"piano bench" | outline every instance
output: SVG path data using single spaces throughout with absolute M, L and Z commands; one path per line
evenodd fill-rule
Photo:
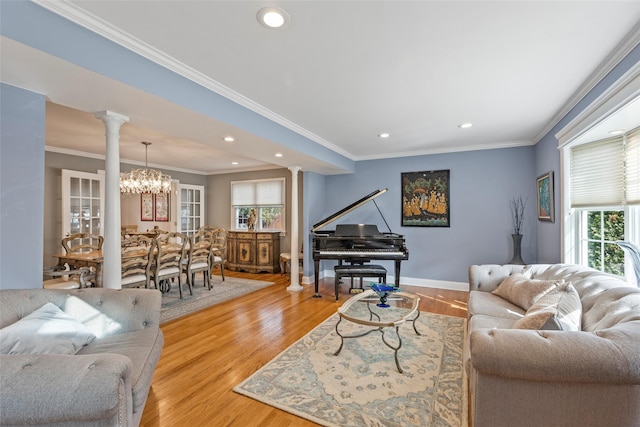
M 338 300 L 339 292 L 339 284 L 342 277 L 357 278 L 372 277 L 377 277 L 379 283 L 385 283 L 387 272 L 386 268 L 380 265 L 368 264 L 360 264 L 358 265 L 337 265 L 334 267 L 335 281 L 335 293 L 336 301 Z M 360 287 L 359 291 L 362 291 L 362 285 Z M 351 290 L 355 290 L 353 287 Z

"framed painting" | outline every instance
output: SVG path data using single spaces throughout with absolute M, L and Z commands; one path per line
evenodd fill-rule
M 450 227 L 450 170 L 438 170 L 437 171 L 407 172 L 401 174 L 402 188 L 402 205 L 401 226 L 442 227 Z
M 554 222 L 554 204 L 553 181 L 553 171 L 550 171 L 537 178 L 537 201 L 538 221 L 545 221 Z
M 141 193 L 141 221 L 153 221 L 154 217 L 154 207 L 153 194 L 149 193 Z
M 154 217 L 155 221 L 169 221 L 169 193 L 159 193 L 155 195 L 155 202 Z

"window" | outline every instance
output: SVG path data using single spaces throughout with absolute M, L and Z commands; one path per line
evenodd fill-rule
M 285 209 L 285 179 L 283 178 L 263 180 L 243 181 L 231 182 L 231 186 L 232 212 L 231 216 L 233 220 L 232 228 L 238 230 L 247 230 L 251 209 L 255 209 L 256 215 L 256 230 L 285 231 L 284 215 Z
M 568 262 L 576 262 L 605 272 L 628 277 L 632 275 L 629 261 L 625 262 L 625 252 L 614 242 L 622 240 L 640 242 L 640 148 L 640 127 L 622 135 L 571 147 L 569 168 L 570 220 L 568 236 L 574 235 L 575 244 L 568 246 L 573 248 Z
M 581 257 L 578 263 L 602 271 L 622 276 L 625 275 L 624 261 L 625 257 L 622 248 L 614 242 L 625 239 L 624 230 L 624 224 L 625 210 L 594 210 L 582 209 L 577 212 L 579 236 L 579 253 Z
M 104 204 L 104 173 L 95 174 L 77 171 L 62 169 L 62 236 L 81 232 L 98 235 L 103 235 L 103 225 L 101 211 Z
M 179 203 L 180 209 L 180 231 L 188 235 L 195 233 L 204 223 L 204 186 L 200 186 L 183 184 L 178 184 L 178 190 L 180 197 Z

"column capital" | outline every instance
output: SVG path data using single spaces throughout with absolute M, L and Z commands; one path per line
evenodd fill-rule
M 107 110 L 95 113 L 95 117 L 101 120 L 106 124 L 107 122 L 112 123 L 116 123 L 120 125 L 124 123 L 129 122 L 129 117 L 124 115 Z
M 298 173 L 302 168 L 298 166 L 287 167 L 292 173 L 292 175 L 294 175 Z

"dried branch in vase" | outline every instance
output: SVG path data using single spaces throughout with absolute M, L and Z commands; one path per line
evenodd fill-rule
M 521 197 L 513 197 L 510 202 L 510 206 L 514 228 L 514 234 L 521 235 L 522 228 L 524 220 L 524 214 L 527 201 Z

